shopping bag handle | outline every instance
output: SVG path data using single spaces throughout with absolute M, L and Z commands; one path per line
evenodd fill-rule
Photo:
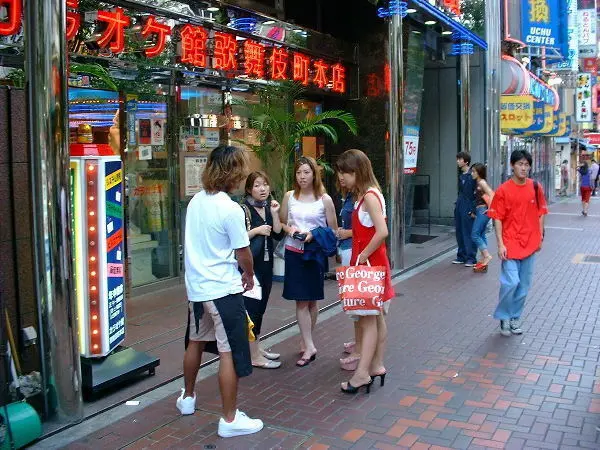
M 359 261 L 360 253 L 357 257 L 356 261 L 355 266 L 358 266 L 359 265 Z M 367 259 L 366 263 L 368 267 L 371 267 L 371 265 L 368 259 Z

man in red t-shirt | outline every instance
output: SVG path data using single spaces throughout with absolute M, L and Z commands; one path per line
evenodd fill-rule
M 499 302 L 494 314 L 494 318 L 500 320 L 500 333 L 504 336 L 515 334 L 522 334 L 520 320 L 524 305 L 532 281 L 535 253 L 542 248 L 544 229 L 544 217 L 548 212 L 543 189 L 538 183 L 528 178 L 532 163 L 532 156 L 528 151 L 516 150 L 511 154 L 512 177 L 497 189 L 487 215 L 494 220 L 497 240 L 499 257 L 502 261 Z

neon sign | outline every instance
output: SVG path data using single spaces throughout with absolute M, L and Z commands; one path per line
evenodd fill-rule
M 166 44 L 166 36 L 171 34 L 171 28 L 167 24 L 159 23 L 155 16 L 149 16 L 141 33 L 145 38 L 149 35 L 156 35 L 156 42 L 154 46 L 150 48 L 146 48 L 144 51 L 146 56 L 150 58 L 156 57 L 162 53 Z
M 283 48 L 274 48 L 272 53 L 271 60 L 271 79 L 276 80 L 286 80 L 288 76 L 287 77 L 289 53 Z
M 0 21 L 0 35 L 9 36 L 15 34 L 19 31 L 21 27 L 22 5 L 21 0 L 0 0 L 0 6 L 3 6 L 7 8 L 7 16 L 5 20 Z
M 236 54 L 237 50 L 237 43 L 234 36 L 226 33 L 216 32 L 214 36 L 214 49 L 213 68 L 226 71 L 229 70 L 236 70 L 237 68 Z
M 179 48 L 180 58 L 182 63 L 202 68 L 207 67 L 206 43 L 208 38 L 208 33 L 204 28 L 187 24 L 180 30 L 181 42 Z
M 98 11 L 97 16 L 98 20 L 107 24 L 99 39 L 97 40 L 97 44 L 102 48 L 109 46 L 110 49 L 115 55 L 123 52 L 125 46 L 124 33 L 125 27 L 129 26 L 130 22 L 130 18 L 126 16 L 122 8 L 116 8 L 114 12 L 106 11 Z
M 248 40 L 244 42 L 245 72 L 247 76 L 255 76 L 259 78 L 264 78 L 264 68 L 265 64 L 264 60 L 265 52 L 264 45 L 254 41 Z

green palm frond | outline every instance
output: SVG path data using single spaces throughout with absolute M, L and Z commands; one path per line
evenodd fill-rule
M 96 78 L 104 84 L 106 88 L 113 90 L 119 90 L 108 71 L 102 66 L 98 64 L 90 63 L 83 64 L 79 63 L 72 63 L 69 67 L 69 72 L 76 74 L 84 74 L 91 75 Z

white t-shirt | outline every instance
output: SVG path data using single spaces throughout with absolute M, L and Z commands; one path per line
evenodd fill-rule
M 185 237 L 185 280 L 188 300 L 194 302 L 210 301 L 230 295 L 244 292 L 234 250 L 249 246 L 249 240 L 246 228 L 244 212 L 240 205 L 231 200 L 226 193 L 208 194 L 203 190 L 194 196 L 190 202 L 187 209 Z
M 362 225 L 366 227 L 373 227 L 374 225 L 370 215 L 366 210 L 364 206 L 364 200 L 358 212 L 359 221 Z M 383 196 L 377 189 L 372 189 L 368 191 L 371 192 L 371 195 L 374 194 L 378 197 L 381 203 L 382 207 L 383 217 L 385 218 L 387 217 L 386 212 L 386 207 L 385 200 Z M 355 202 L 354 208 L 356 209 L 358 206 L 358 202 Z

